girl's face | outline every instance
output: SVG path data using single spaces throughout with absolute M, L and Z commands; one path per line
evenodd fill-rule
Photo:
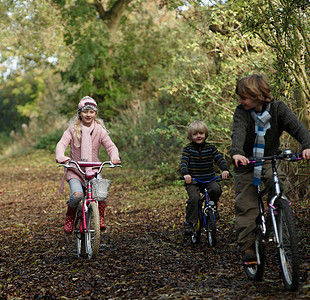
M 240 96 L 239 101 L 239 102 L 243 107 L 246 111 L 248 111 L 252 109 L 254 109 L 254 111 L 258 112 L 262 111 L 263 105 L 262 101 L 254 100 L 248 97 L 246 98 L 241 98 Z
M 205 141 L 206 137 L 206 136 L 205 132 L 197 132 L 193 134 L 192 135 L 192 141 L 196 143 L 197 144 L 201 144 Z
M 81 112 L 80 111 L 80 115 L 83 125 L 89 127 L 95 119 L 97 114 L 96 111 L 95 111 L 91 109 L 87 109 Z

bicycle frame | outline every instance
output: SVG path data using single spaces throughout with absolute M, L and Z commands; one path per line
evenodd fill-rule
M 277 211 L 275 205 L 276 200 L 280 198 L 289 202 L 291 206 L 291 202 L 282 194 L 281 188 L 279 182 L 278 172 L 277 169 L 276 162 L 279 158 L 275 155 L 276 156 L 266 157 L 267 158 L 260 160 L 262 161 L 271 160 L 273 176 L 273 179 L 275 191 L 275 195 L 271 198 L 269 203 L 268 204 L 269 214 L 270 214 L 274 230 L 276 244 L 278 248 L 281 246 L 280 244 L 276 220 Z M 267 233 L 266 221 L 264 215 L 264 207 L 262 198 L 266 193 L 269 189 L 267 187 L 263 190 L 261 191 L 259 186 L 258 185 L 259 205 L 259 210 L 261 217 L 262 234 L 265 237 Z M 297 157 L 292 160 L 301 160 L 302 158 L 301 157 Z M 253 160 L 249 162 L 251 163 L 255 163 L 258 161 L 254 160 Z M 286 154 L 290 155 L 290 153 Z
M 71 160 L 65 164 L 59 165 L 68 168 L 75 168 L 83 175 L 85 182 L 86 187 L 84 200 L 79 204 L 80 210 L 79 208 L 75 223 L 76 230 L 74 230 L 76 237 L 77 244 L 78 256 L 82 257 L 95 258 L 97 255 L 99 250 L 100 236 L 100 217 L 98 209 L 98 200 L 93 198 L 92 179 L 97 178 L 101 171 L 104 166 L 107 165 L 112 168 L 117 166 L 121 167 L 121 165 L 115 165 L 109 161 L 103 162 L 86 162 L 82 161 L 78 162 Z M 86 172 L 81 169 L 82 167 L 89 168 Z M 91 168 L 96 167 L 99 170 L 95 171 Z M 71 165 L 69 165 L 74 163 L 75 167 Z
M 199 206 L 198 215 L 198 223 L 196 227 L 195 231 L 190 237 L 191 242 L 195 244 L 200 242 L 201 228 L 203 227 L 208 236 L 208 242 L 209 246 L 216 246 L 216 225 L 215 208 L 213 204 L 211 203 L 207 187 L 207 184 L 212 182 L 216 180 L 220 181 L 222 177 L 217 176 L 208 181 L 202 181 L 196 178 L 192 178 L 192 183 L 202 183 L 204 187 L 204 207 L 202 211 L 202 206 L 203 205 Z
M 97 201 L 93 199 L 92 192 L 92 188 L 91 181 L 92 179 L 97 177 L 97 175 L 101 172 L 103 165 L 111 162 L 103 162 L 105 163 L 97 162 L 89 162 L 79 161 L 81 162 L 69 161 L 74 164 L 75 164 L 80 173 L 84 175 L 85 179 L 86 191 L 85 200 L 83 200 L 82 209 L 82 216 L 79 217 L 82 218 L 82 222 L 80 224 L 79 232 L 84 233 L 88 231 L 87 227 L 86 214 L 88 210 L 88 206 L 90 202 L 95 202 L 98 207 L 98 203 Z M 87 172 L 82 171 L 81 167 L 99 167 L 99 169 L 96 173 L 92 170 L 85 171 Z
M 98 204 L 98 202 L 92 198 L 92 187 L 90 181 L 87 182 L 86 193 L 86 200 L 83 201 L 82 210 L 82 221 L 80 224 L 80 232 L 87 232 L 87 225 L 86 218 L 86 214 L 88 210 L 88 206 L 90 202 L 95 202 L 97 206 Z
M 274 240 L 279 257 L 282 276 L 285 287 L 288 291 L 297 291 L 299 282 L 299 272 L 298 237 L 297 238 L 293 213 L 290 207 L 291 203 L 285 196 L 281 190 L 277 168 L 277 160 L 297 161 L 303 159 L 298 155 L 292 154 L 291 150 L 285 150 L 283 154 L 263 157 L 256 160 L 249 159 L 251 163 L 262 163 L 266 161 L 271 161 L 274 190 L 275 194 L 267 202 L 268 209 L 264 210 L 263 196 L 270 190 L 270 186 L 261 191 L 259 186 L 257 187 L 258 197 L 259 216 L 256 220 L 256 238 L 255 243 L 256 257 L 256 261 L 244 262 L 245 271 L 249 279 L 256 280 L 260 280 L 263 276 L 265 261 L 265 245 L 268 240 L 272 225 L 274 236 Z M 267 210 L 267 215 L 265 215 Z
M 218 179 L 222 177 L 219 176 L 217 176 L 208 181 L 202 181 L 195 178 L 192 178 L 192 180 L 203 184 L 204 186 L 204 201 L 203 218 L 203 224 L 206 230 L 206 215 L 208 210 L 211 209 L 214 214 L 214 208 L 210 202 L 210 199 L 207 188 L 207 184 L 213 182 L 213 181 Z

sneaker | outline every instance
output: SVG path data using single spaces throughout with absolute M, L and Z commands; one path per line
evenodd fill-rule
M 189 236 L 192 235 L 193 231 L 193 224 L 186 222 L 185 221 L 184 228 L 184 234 L 185 236 Z
M 242 255 L 242 259 L 244 263 L 252 263 L 257 261 L 257 259 L 255 251 L 253 248 L 249 248 L 244 251 Z

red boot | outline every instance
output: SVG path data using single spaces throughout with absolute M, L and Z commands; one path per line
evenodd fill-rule
M 105 202 L 106 201 L 98 201 L 98 207 L 100 219 L 100 230 L 106 230 L 106 226 L 104 224 L 104 217 L 105 207 L 107 207 L 107 206 Z
M 76 212 L 78 207 L 72 208 L 69 204 L 68 207 L 66 215 L 66 221 L 64 227 L 64 229 L 65 233 L 70 234 L 73 232 L 74 223 L 75 219 Z

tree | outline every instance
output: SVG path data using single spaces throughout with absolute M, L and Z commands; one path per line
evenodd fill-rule
M 309 105 L 307 104 L 310 100 L 310 85 L 309 74 L 310 50 L 309 46 L 310 42 L 310 25 L 309 20 L 310 14 L 309 1 L 274 0 L 255 0 L 257 1 L 245 2 L 243 3 L 245 11 L 244 30 L 252 33 L 257 36 L 276 53 L 276 58 L 273 64 L 275 70 L 274 74 L 275 78 L 274 82 L 282 93 L 292 98 L 296 97 L 296 106 L 300 114 L 300 117 L 305 125 L 310 129 L 310 122 Z
M 0 43 L 1 58 L 2 67 L 18 69 L 24 71 L 42 67 L 52 66 L 59 62 L 65 65 L 64 60 L 68 58 L 68 51 L 63 41 L 63 28 L 64 20 L 61 18 L 56 6 L 49 1 L 45 0 L 31 0 L 26 1 L 14 0 L 10 1 L 0 0 L 0 28 L 1 32 Z

